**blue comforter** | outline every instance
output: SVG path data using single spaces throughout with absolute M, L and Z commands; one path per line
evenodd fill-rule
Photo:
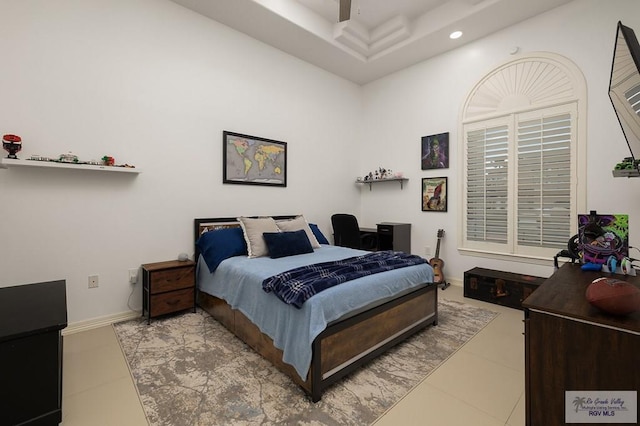
M 426 263 L 425 258 L 401 252 L 387 251 L 381 251 L 340 260 L 302 266 L 273 276 L 263 281 L 262 286 L 267 293 L 272 292 L 285 303 L 300 309 L 305 301 L 316 294 L 326 289 L 345 282 L 366 276 L 401 268 Z
M 264 280 L 279 273 L 308 264 L 338 260 L 365 254 L 368 252 L 327 245 L 323 245 L 312 253 L 273 259 L 268 257 L 252 258 L 237 256 L 224 260 L 214 273 L 210 273 L 205 261 L 200 257 L 197 268 L 198 290 L 225 300 L 231 307 L 240 311 L 274 341 L 275 346 L 283 351 L 283 361 L 294 366 L 301 379 L 305 381 L 312 357 L 312 342 L 331 322 L 353 314 L 374 303 L 378 304 L 422 286 L 433 281 L 433 270 L 428 263 L 363 277 L 325 290 L 306 301 L 300 310 L 285 304 L 272 293 L 264 292 L 261 285 Z

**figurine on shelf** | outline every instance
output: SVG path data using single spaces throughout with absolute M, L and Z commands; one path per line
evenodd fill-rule
M 109 166 L 113 166 L 115 165 L 115 161 L 114 157 L 108 156 L 103 156 L 102 159 L 104 165 Z
M 72 153 L 73 152 L 67 152 L 69 153 L 61 154 L 59 157 L 58 161 L 64 163 L 78 163 L 78 156 Z
M 389 179 L 393 177 L 391 169 L 385 169 L 381 167 L 379 169 L 380 175 L 380 179 Z
M 373 172 L 369 172 L 368 175 L 364 175 L 364 181 L 379 180 L 392 179 L 395 177 L 391 169 L 386 169 L 382 167 L 379 167 L 378 169 Z
M 21 138 L 20 136 L 9 134 L 3 135 L 3 149 L 7 151 L 9 154 L 6 158 L 14 159 L 18 159 L 16 154 L 21 151 L 22 147 Z

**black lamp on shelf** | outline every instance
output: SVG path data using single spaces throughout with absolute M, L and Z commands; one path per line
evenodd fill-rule
M 7 151 L 9 154 L 6 158 L 13 159 L 17 159 L 16 154 L 21 151 L 22 147 L 21 137 L 16 135 L 7 134 L 3 136 L 2 142 L 3 144 L 3 149 Z

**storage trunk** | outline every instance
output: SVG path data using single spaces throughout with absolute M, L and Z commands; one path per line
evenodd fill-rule
M 522 301 L 527 297 L 541 284 L 546 280 L 546 278 L 481 268 L 476 267 L 464 273 L 464 296 L 471 298 L 501 305 L 513 308 L 522 309 Z

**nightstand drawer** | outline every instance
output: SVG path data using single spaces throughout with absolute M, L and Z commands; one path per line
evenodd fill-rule
M 142 264 L 143 282 L 143 315 L 147 316 L 148 324 L 152 318 L 161 315 L 191 308 L 195 313 L 196 309 L 195 292 L 195 262 L 189 260 L 185 261 L 173 260 L 146 264 Z
M 192 308 L 194 303 L 194 288 L 192 287 L 186 289 L 159 294 L 151 296 L 151 317 L 152 317 L 182 310 Z
M 194 283 L 193 279 L 194 275 L 194 266 L 185 266 L 185 267 L 170 269 L 154 271 L 150 274 L 150 290 L 151 294 L 155 294 L 186 288 L 193 287 Z

